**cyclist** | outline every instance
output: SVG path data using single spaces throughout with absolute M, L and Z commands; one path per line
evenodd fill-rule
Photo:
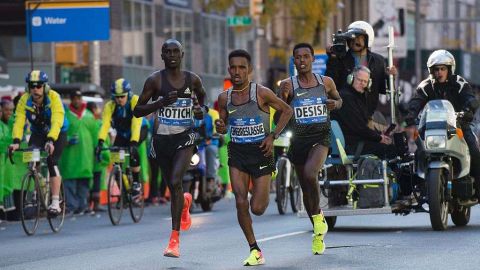
M 57 164 L 63 150 L 67 142 L 66 132 L 68 128 L 68 121 L 65 117 L 65 111 L 59 94 L 50 88 L 48 84 L 48 77 L 45 72 L 38 70 L 33 70 L 27 74 L 25 80 L 27 84 L 26 93 L 20 99 L 16 108 L 16 116 L 12 132 L 13 142 L 9 147 L 9 151 L 12 152 L 18 149 L 22 138 L 27 118 L 30 124 L 31 134 L 28 145 L 38 148 L 44 147 L 48 154 L 47 163 L 50 175 L 50 179 L 52 194 L 52 202 L 48 207 L 49 214 L 54 215 L 60 214 L 62 210 L 59 204 L 59 195 L 61 183 L 61 176 Z
M 130 157 L 130 166 L 132 170 L 133 181 L 132 186 L 133 196 L 138 195 L 141 189 L 139 177 L 140 171 L 140 160 L 138 150 L 138 145 L 147 137 L 148 129 L 146 125 L 142 125 L 142 117 L 137 118 L 133 115 L 133 111 L 138 101 L 138 95 L 133 95 L 130 82 L 123 78 L 119 78 L 111 86 L 111 94 L 112 100 L 105 104 L 102 117 L 103 122 L 99 132 L 99 136 L 96 152 L 96 157 L 98 158 L 111 126 L 116 130 L 116 135 L 113 146 L 122 147 L 129 147 Z

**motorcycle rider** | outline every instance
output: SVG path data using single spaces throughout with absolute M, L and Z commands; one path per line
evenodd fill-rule
M 480 199 L 480 151 L 477 143 L 477 139 L 472 128 L 472 121 L 479 104 L 474 94 L 470 85 L 464 78 L 454 73 L 456 65 L 454 56 L 446 50 L 441 49 L 433 52 L 429 57 L 427 63 L 427 67 L 430 75 L 418 85 L 414 97 L 410 100 L 408 108 L 408 114 L 406 118 L 407 129 L 411 135 L 416 131 L 415 120 L 420 112 L 429 100 L 444 99 L 450 101 L 457 112 L 462 111 L 465 113 L 462 119 L 462 124 L 461 128 L 463 132 L 465 140 L 468 146 L 471 158 L 470 174 L 475 180 L 476 199 Z

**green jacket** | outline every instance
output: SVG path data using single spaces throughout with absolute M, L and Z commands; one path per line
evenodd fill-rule
M 8 146 L 11 142 L 11 131 L 8 126 L 8 125 L 0 121 L 0 205 L 3 205 L 3 198 L 9 193 L 5 185 L 6 181 L 5 176 L 5 168 L 7 160 L 7 155 L 8 149 L 7 151 Z
M 79 117 L 68 108 L 65 113 L 70 125 L 67 134 L 67 145 L 64 149 L 59 162 L 60 171 L 63 179 L 67 180 L 72 179 L 87 178 L 91 179 L 93 177 L 94 157 L 94 152 L 96 141 L 97 122 L 91 112 L 85 109 L 80 117 Z
M 93 171 L 96 172 L 101 172 L 105 170 L 110 163 L 110 152 L 108 151 L 102 151 L 100 158 L 100 162 L 94 162 L 94 167 Z M 96 119 L 96 127 L 95 132 L 96 136 L 94 140 L 95 148 L 98 144 L 98 134 L 102 125 L 102 120 L 100 119 Z M 110 140 L 108 135 L 103 145 L 105 147 L 109 147 L 110 145 Z
M 3 184 L 4 196 L 8 195 L 14 190 L 21 190 L 22 179 L 24 175 L 27 171 L 27 164 L 22 162 L 22 152 L 15 152 L 13 156 L 14 164 L 11 164 L 9 160 L 7 155 L 5 155 L 5 159 L 3 177 L 4 179 Z M 12 143 L 12 134 L 15 115 L 9 119 L 9 123 L 2 128 L 8 128 L 8 132 L 7 137 L 5 140 L 7 146 Z M 20 146 L 21 148 L 25 148 L 29 146 L 23 137 Z M 29 135 L 29 130 L 27 129 L 24 135 Z

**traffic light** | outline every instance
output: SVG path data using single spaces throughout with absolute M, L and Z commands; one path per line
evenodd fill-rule
M 265 7 L 264 6 L 264 0 L 250 0 L 249 7 L 250 11 L 250 15 L 253 17 L 257 17 L 261 16 L 264 12 Z

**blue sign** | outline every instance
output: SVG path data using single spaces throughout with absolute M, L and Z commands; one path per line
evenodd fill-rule
M 26 5 L 27 39 L 33 42 L 56 42 L 79 41 L 109 40 L 110 36 L 110 10 L 108 1 L 82 2 L 42 2 L 28 1 Z
M 312 63 L 312 72 L 315 73 L 319 74 L 324 75 L 326 70 L 326 63 L 328 58 L 327 54 L 316 54 L 314 63 Z M 294 65 L 293 57 L 290 58 L 289 68 L 289 72 L 290 76 L 298 75 Z

